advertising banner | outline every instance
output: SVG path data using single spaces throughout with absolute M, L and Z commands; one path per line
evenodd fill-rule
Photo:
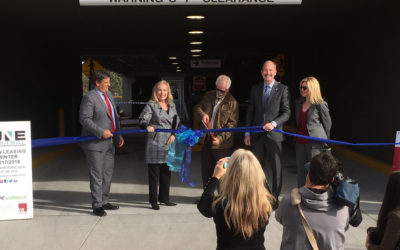
M 20 122 L 0 122 L 0 220 L 26 219 L 33 218 L 33 202 L 32 179 L 32 162 L 30 121 L 22 121 Z

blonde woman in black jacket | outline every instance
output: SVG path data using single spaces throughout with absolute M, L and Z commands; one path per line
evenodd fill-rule
M 213 174 L 206 186 L 198 205 L 199 210 L 205 217 L 213 217 L 216 226 L 217 236 L 217 249 L 245 249 L 264 250 L 264 232 L 273 208 L 274 198 L 266 188 L 265 176 L 260 164 L 252 152 L 244 149 L 238 149 L 233 154 L 230 159 L 224 158 L 218 161 Z M 214 192 L 217 187 L 219 183 L 219 194 L 214 197 Z M 223 167 L 225 163 L 229 163 L 226 168 Z

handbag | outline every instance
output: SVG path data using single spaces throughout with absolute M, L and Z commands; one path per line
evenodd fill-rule
M 301 197 L 298 188 L 294 188 L 291 192 L 291 203 L 293 206 L 297 206 L 300 214 L 301 216 L 302 223 L 306 233 L 308 239 L 313 249 L 313 250 L 317 250 L 319 249 L 314 235 L 312 230 L 309 225 L 305 217 L 300 205 L 301 201 Z

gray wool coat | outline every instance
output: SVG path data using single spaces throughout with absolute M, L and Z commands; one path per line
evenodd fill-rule
M 168 129 L 172 129 L 173 121 L 176 115 L 176 124 L 174 129 L 176 129 L 180 122 L 179 116 L 178 116 L 175 104 L 169 104 L 168 112 L 162 109 L 158 103 L 154 103 L 149 101 L 143 109 L 139 118 L 139 124 L 141 128 L 145 128 L 148 126 L 152 126 L 156 129 L 159 128 Z M 167 142 L 171 134 L 172 133 L 158 132 L 151 133 L 147 133 L 145 153 L 145 160 L 146 164 L 158 164 L 165 163 L 169 148 Z
M 307 118 L 307 129 L 310 136 L 327 139 L 330 138 L 330 132 L 332 125 L 332 121 L 330 116 L 327 102 L 324 101 L 320 104 L 311 104 L 311 105 L 308 111 Z M 300 98 L 295 101 L 296 124 L 298 128 L 298 120 L 300 111 L 302 107 L 303 101 L 304 103 L 304 98 Z

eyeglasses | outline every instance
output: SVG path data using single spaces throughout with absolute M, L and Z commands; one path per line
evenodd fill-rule
M 216 91 L 223 93 L 227 92 L 227 90 L 222 90 L 218 88 L 216 88 Z
M 304 91 L 308 89 L 309 88 L 305 86 L 301 86 L 300 89 Z

